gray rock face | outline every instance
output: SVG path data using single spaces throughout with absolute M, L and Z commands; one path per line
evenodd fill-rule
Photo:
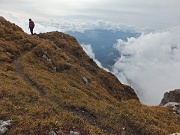
M 170 102 L 173 102 L 180 103 L 180 89 L 175 89 L 174 91 L 166 92 L 164 95 L 163 99 L 161 101 L 160 106 L 164 106 L 166 104 Z
M 163 99 L 161 101 L 160 106 L 169 107 L 176 111 L 177 114 L 180 114 L 180 89 L 176 89 L 176 90 L 168 92 L 165 93 Z

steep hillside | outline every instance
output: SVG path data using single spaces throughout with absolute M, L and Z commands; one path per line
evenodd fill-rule
M 71 129 L 73 129 L 83 135 L 111 135 L 120 134 L 125 131 L 127 135 L 165 135 L 180 131 L 180 117 L 172 112 L 173 110 L 163 107 L 151 107 L 143 105 L 140 103 L 134 91 L 131 87 L 121 84 L 114 75 L 105 71 L 97 66 L 87 55 L 83 50 L 74 37 L 60 32 L 53 32 L 35 35 L 29 35 L 23 32 L 23 30 L 14 24 L 7 21 L 2 17 L 0 17 L 0 120 L 12 120 L 12 124 L 9 128 L 7 135 L 13 135 L 17 134 L 26 135 L 43 135 L 53 131 L 60 135 L 64 133 L 68 134 Z

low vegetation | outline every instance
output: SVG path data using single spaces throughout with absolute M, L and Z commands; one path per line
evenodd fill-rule
M 120 134 L 125 129 L 126 134 L 135 135 L 165 135 L 180 131 L 180 116 L 176 115 L 173 110 L 163 107 L 153 107 L 142 105 L 139 101 L 134 91 L 131 87 L 121 84 L 114 75 L 98 67 L 94 62 L 83 50 L 74 37 L 60 32 L 50 32 L 31 36 L 23 32 L 23 30 L 14 24 L 7 21 L 2 17 L 0 17 L 0 120 L 12 120 L 12 124 L 7 133 L 7 135 L 23 134 L 42 135 L 49 133 L 50 131 L 54 131 L 59 134 L 68 133 L 72 128 L 76 131 L 83 135 L 111 135 Z M 86 81 L 82 79 L 86 77 Z

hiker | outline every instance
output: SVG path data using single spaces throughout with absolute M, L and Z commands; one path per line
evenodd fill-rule
M 34 35 L 33 30 L 35 25 L 33 21 L 30 19 L 29 20 L 29 28 L 32 35 Z

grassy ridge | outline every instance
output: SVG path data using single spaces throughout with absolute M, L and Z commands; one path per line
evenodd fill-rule
M 52 32 L 31 36 L 23 32 L 22 29 L 0 17 L 0 91 L 0 120 L 13 119 L 12 125 L 7 134 L 11 135 L 18 134 L 35 134 L 42 135 L 46 134 L 51 130 L 59 132 L 58 134 L 69 133 L 70 129 L 72 128 L 84 135 L 89 134 L 96 135 L 94 134 L 111 135 L 120 134 L 123 128 L 125 128 L 127 134 L 136 135 L 166 135 L 171 133 L 180 131 L 180 117 L 174 114 L 173 111 L 167 108 L 146 106 L 141 104 L 138 99 L 132 88 L 128 86 L 121 84 L 114 75 L 105 71 L 97 66 L 87 55 L 79 45 L 75 38 L 60 32 Z M 84 76 L 88 81 L 87 83 L 83 78 Z

